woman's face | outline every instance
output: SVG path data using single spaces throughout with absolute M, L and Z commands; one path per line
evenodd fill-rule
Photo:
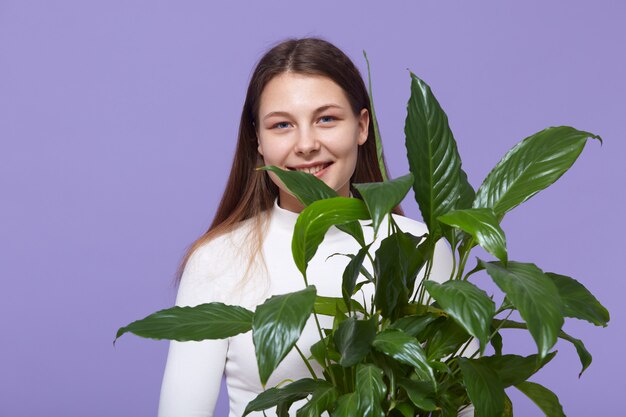
M 275 165 L 282 169 L 297 170 L 314 174 L 342 196 L 349 196 L 349 182 L 355 170 L 358 146 L 366 142 L 368 134 L 369 115 L 366 109 L 355 115 L 348 99 L 342 88 L 329 78 L 322 76 L 301 74 L 286 72 L 271 79 L 261 93 L 257 127 L 258 149 L 264 160 L 265 165 Z M 302 205 L 294 196 L 290 194 L 274 174 L 270 173 L 272 180 L 279 188 L 280 207 L 297 212 L 302 210 Z

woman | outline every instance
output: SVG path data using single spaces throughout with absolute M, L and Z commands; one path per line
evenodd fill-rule
M 303 208 L 274 175 L 255 168 L 265 165 L 275 165 L 284 169 L 305 171 L 315 175 L 343 196 L 356 195 L 349 184 L 382 181 L 376 154 L 369 100 L 365 86 L 357 69 L 347 56 L 333 45 L 323 40 L 307 38 L 282 42 L 267 52 L 261 59 L 252 75 L 242 113 L 237 147 L 232 168 L 225 192 L 211 227 L 191 248 L 185 260 L 176 305 L 194 305 L 215 301 L 241 305 L 252 310 L 269 296 L 300 290 L 305 286 L 291 256 L 291 236 L 297 215 Z M 171 343 L 162 388 L 159 416 L 167 417 L 212 416 L 223 373 L 227 379 L 231 417 L 241 417 L 248 402 L 262 391 L 257 368 L 251 334 L 247 333 L 229 339 Z M 352 238 L 332 227 L 309 266 L 309 283 L 315 285 L 319 295 L 342 296 L 338 280 L 348 260 L 343 257 L 328 257 L 335 253 L 355 253 L 359 248 Z M 298 354 L 292 351 L 276 369 L 266 386 L 273 386 L 287 379 L 295 380 L 310 375 Z M 452 259 L 446 248 L 440 247 L 432 278 L 442 280 L 448 278 Z M 298 343 L 306 355 L 318 338 L 314 326 L 308 322 Z M 427 231 L 423 224 L 398 216 L 396 221 L 402 230 L 421 236 Z M 366 240 L 372 241 L 371 228 L 365 227 Z M 297 404 L 290 411 L 295 415 Z M 275 415 L 272 409 L 266 415 Z

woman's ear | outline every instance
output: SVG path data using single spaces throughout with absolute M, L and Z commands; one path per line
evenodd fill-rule
M 369 113 L 367 109 L 363 108 L 360 113 L 359 118 L 359 132 L 358 145 L 363 145 L 367 141 L 369 130 L 369 123 L 370 119 L 369 117 Z

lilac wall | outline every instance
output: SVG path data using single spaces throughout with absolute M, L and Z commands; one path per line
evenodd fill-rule
M 2 337 L 0 347 L 0 416 L 154 416 L 167 344 L 125 335 L 114 348 L 111 343 L 118 327 L 172 303 L 175 292 L 170 282 L 184 249 L 209 223 L 229 168 L 245 86 L 253 64 L 269 44 L 288 36 L 320 35 L 338 44 L 363 68 L 362 49 L 366 49 L 372 63 L 377 107 L 393 175 L 405 174 L 402 128 L 409 84 L 408 67 L 429 82 L 448 113 L 470 180 L 476 186 L 505 151 L 522 138 L 549 125 L 568 124 L 603 135 L 605 146 L 590 142 L 577 165 L 554 187 L 511 214 L 505 222 L 512 258 L 576 277 L 596 293 L 612 313 L 612 325 L 605 329 L 570 322 L 566 329 L 586 340 L 595 362 L 581 380 L 577 379 L 578 361 L 571 345 L 558 344 L 559 356 L 534 380 L 551 387 L 561 398 L 568 416 L 618 415 L 625 368 L 621 344 L 624 338 L 624 215 L 626 83 L 626 7 L 617 1 L 589 2 L 561 1 L 489 2 L 359 2 L 270 2 L 231 3 L 119 0 L 103 2 L 1 0 L 0 7 L 0 255 Z M 516 415 L 527 417 L 542 415 L 533 405 L 514 393 Z M 533 342 L 526 337 L 508 342 L 517 351 L 531 351 Z M 405 204 L 409 215 L 417 216 L 415 205 Z

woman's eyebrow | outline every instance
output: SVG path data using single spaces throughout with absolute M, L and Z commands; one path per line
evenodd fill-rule
M 273 111 L 264 116 L 262 120 L 265 120 L 269 118 L 274 116 L 287 117 L 291 117 L 291 115 L 289 112 L 283 111 Z
M 316 109 L 314 113 L 318 114 L 319 113 L 325 112 L 327 110 L 332 108 L 343 109 L 343 107 L 339 105 L 331 103 L 320 107 L 317 109 Z

